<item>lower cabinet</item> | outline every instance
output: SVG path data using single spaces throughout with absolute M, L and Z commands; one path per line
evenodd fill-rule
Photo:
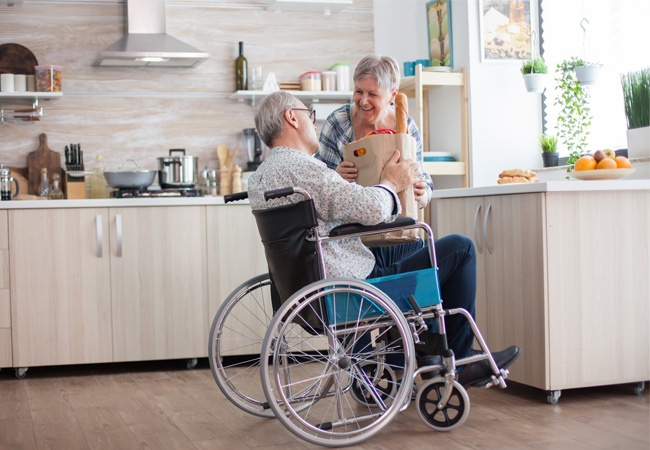
M 554 390 L 650 380 L 650 334 L 647 324 L 650 313 L 650 234 L 650 191 L 586 191 L 582 192 L 554 192 L 437 199 L 434 204 L 434 229 L 439 237 L 456 232 L 473 238 L 477 251 L 477 322 L 492 351 L 514 344 L 521 346 L 522 354 L 510 370 L 510 380 L 547 390 Z
M 254 217 L 249 204 L 230 204 L 232 205 L 207 206 L 207 224 L 208 266 L 210 271 L 209 284 L 210 299 L 209 306 L 209 322 L 211 322 L 221 304 L 232 291 L 242 283 L 255 276 L 268 272 L 263 246 L 261 242 Z
M 11 329 L 14 367 L 202 357 L 207 355 L 207 262 L 205 206 L 175 207 L 87 208 L 12 210 L 7 211 L 11 275 Z M 4 344 L 3 323 L 0 319 L 0 345 Z M 0 284 L 0 308 L 2 308 L 2 288 Z
M 108 209 L 81 208 L 75 209 L 8 210 L 9 245 L 10 251 L 13 366 L 18 367 L 65 364 L 95 363 L 113 361 L 110 262 L 108 251 Z
M 112 340 L 115 361 L 151 360 L 202 357 L 207 355 L 207 341 L 208 329 L 205 318 L 208 313 L 206 227 L 205 206 L 175 207 L 109 208 L 110 230 L 110 248 L 113 331 Z
M 5 367 L 11 367 L 13 363 L 12 348 L 11 325 L 12 321 L 11 316 L 10 293 L 9 261 L 8 230 L 8 216 L 7 211 L 0 211 L 0 368 Z

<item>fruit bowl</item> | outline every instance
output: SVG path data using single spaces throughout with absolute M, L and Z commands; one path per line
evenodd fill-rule
M 569 176 L 581 180 L 613 180 L 617 179 L 622 178 L 635 172 L 637 170 L 633 168 L 624 169 L 623 167 L 619 169 L 601 169 L 577 171 L 573 171 L 569 173 Z

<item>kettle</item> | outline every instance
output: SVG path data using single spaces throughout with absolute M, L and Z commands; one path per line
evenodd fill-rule
M 11 171 L 9 168 L 5 168 L 3 164 L 0 164 L 0 201 L 7 201 L 19 195 L 19 185 L 16 179 L 11 176 Z M 15 183 L 16 190 L 15 194 L 12 194 L 11 186 L 11 182 Z

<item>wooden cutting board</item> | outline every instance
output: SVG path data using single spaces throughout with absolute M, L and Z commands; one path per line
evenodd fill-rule
M 58 173 L 62 180 L 63 175 L 61 167 L 61 158 L 60 153 L 52 150 L 47 146 L 47 137 L 44 133 L 39 136 L 40 144 L 38 149 L 28 154 L 28 170 L 29 194 L 37 195 L 40 182 L 40 174 L 43 167 L 47 168 L 48 174 L 48 179 L 51 184 L 53 174 Z

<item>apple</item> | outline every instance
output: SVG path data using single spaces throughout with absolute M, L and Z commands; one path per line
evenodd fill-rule
M 607 157 L 613 159 L 617 158 L 616 157 L 615 151 L 611 149 L 604 149 L 603 152 L 606 158 Z
M 599 162 L 606 157 L 605 153 L 601 150 L 597 150 L 594 154 L 593 156 L 597 163 L 598 162 Z

